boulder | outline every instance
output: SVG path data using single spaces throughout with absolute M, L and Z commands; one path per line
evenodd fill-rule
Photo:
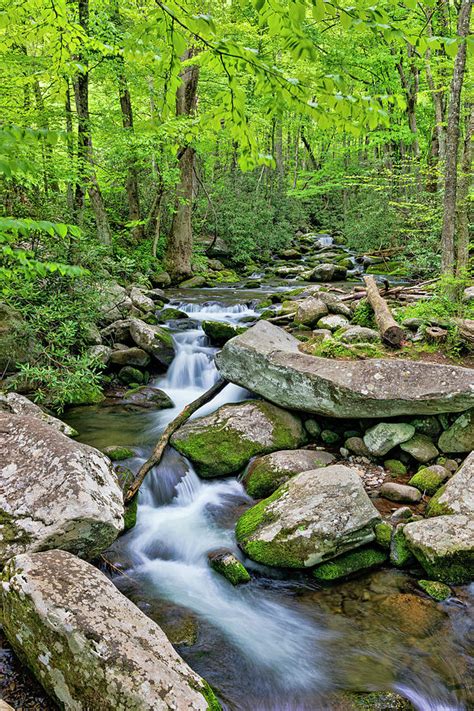
M 380 495 L 388 500 L 400 503 L 417 503 L 421 500 L 422 496 L 421 492 L 413 486 L 404 485 L 393 482 L 385 482 L 380 489 Z
M 474 406 L 474 397 L 471 369 L 448 365 L 390 359 L 370 359 L 362 361 L 338 361 L 303 354 L 298 349 L 299 341 L 280 328 L 266 321 L 260 321 L 244 333 L 228 341 L 216 358 L 217 366 L 223 377 L 254 392 L 283 407 L 341 418 L 384 418 L 398 416 L 462 411 Z
M 107 392 L 107 397 L 103 404 L 104 407 L 111 407 L 118 406 L 128 411 L 135 411 L 143 409 L 157 410 L 174 407 L 174 404 L 170 397 L 163 391 L 157 388 L 150 386 L 140 386 L 124 391 L 123 386 Z
M 327 307 L 329 312 L 335 314 L 339 314 L 350 318 L 352 314 L 350 307 L 345 303 L 341 301 L 339 297 L 334 294 L 329 292 L 319 291 L 318 294 L 318 299 L 325 303 Z M 312 289 L 319 287 L 310 287 Z
M 304 449 L 299 450 L 286 450 L 274 452 L 255 459 L 250 463 L 244 475 L 243 482 L 248 494 L 254 498 L 264 498 L 272 494 L 278 487 L 297 474 L 329 465 L 335 461 L 335 456 L 329 452 Z
M 150 274 L 150 281 L 154 287 L 165 288 L 171 285 L 171 278 L 167 271 L 159 271 L 158 272 L 154 272 Z
M 327 467 L 300 473 L 281 486 L 269 497 L 261 501 L 242 515 L 236 524 L 236 535 L 239 545 L 250 558 L 265 565 L 298 568 L 310 567 L 370 542 L 375 539 L 374 526 L 380 521 L 380 516 L 367 495 L 357 472 L 344 465 L 332 465 Z
M 465 460 L 457 472 L 449 480 L 445 485 L 438 489 L 428 505 L 427 512 L 427 516 L 439 516 L 445 514 L 461 514 L 469 516 L 474 519 L 474 450 Z
M 143 349 L 136 347 L 132 347 L 113 351 L 110 357 L 110 363 L 115 365 L 124 366 L 131 366 L 146 367 L 150 361 L 150 356 Z
M 226 322 L 214 321 L 202 321 L 202 328 L 213 345 L 222 346 L 230 339 L 239 334 L 245 332 L 246 328 L 237 326 Z
M 438 456 L 439 452 L 431 440 L 427 435 L 416 433 L 412 438 L 400 444 L 400 448 L 411 455 L 415 459 L 419 462 L 424 463 L 428 462 Z
M 444 452 L 468 452 L 474 449 L 474 407 L 457 418 L 451 426 L 441 434 L 438 443 L 439 448 Z
M 130 333 L 131 319 L 120 319 L 113 322 L 101 330 L 101 336 L 108 344 L 121 343 L 126 344 L 132 342 Z
M 328 309 L 325 303 L 317 298 L 313 297 L 309 297 L 300 302 L 297 302 L 297 307 L 295 319 L 295 322 L 310 327 L 315 326 L 321 317 L 328 314 Z
M 105 345 L 101 344 L 92 346 L 87 349 L 87 353 L 92 357 L 104 365 L 108 365 L 113 352 L 111 348 Z
M 32 402 L 24 396 L 14 392 L 5 393 L 0 391 L 0 411 L 9 412 L 16 415 L 25 415 L 38 418 L 50 426 L 68 436 L 73 437 L 77 436 L 78 432 L 63 421 L 47 413 L 39 406 Z
M 160 366 L 165 369 L 170 365 L 174 357 L 174 347 L 172 337 L 168 331 L 157 326 L 150 325 L 139 319 L 130 319 L 130 335 L 136 345 L 143 350 L 151 355 Z
M 87 323 L 81 323 L 81 335 L 83 340 L 85 344 L 90 345 L 98 345 L 102 344 L 102 339 L 100 331 L 96 324 L 91 322 Z
M 211 568 L 224 577 L 234 586 L 243 583 L 249 582 L 251 578 L 250 575 L 244 566 L 236 557 L 232 552 L 224 549 L 208 552 L 208 558 Z
M 120 382 L 126 385 L 132 385 L 134 384 L 139 385 L 143 384 L 145 378 L 143 373 L 139 370 L 131 366 L 125 366 L 120 369 L 118 374 L 118 378 Z
M 339 265 L 330 263 L 322 263 L 313 269 L 309 277 L 310 281 L 321 282 L 341 281 L 346 279 L 347 273 L 347 269 Z M 328 259 L 328 254 L 324 256 Z
M 327 329 L 333 332 L 345 327 L 349 325 L 348 319 L 342 315 L 336 314 L 332 314 L 327 316 L 322 317 L 318 322 L 318 327 L 322 329 Z
M 98 285 L 98 293 L 100 300 L 99 310 L 100 312 L 100 324 L 107 325 L 115 321 L 123 318 L 127 316 L 132 308 L 133 304 L 125 288 L 115 282 L 111 281 Z
M 0 506 L 0 563 L 17 554 L 55 548 L 62 548 L 85 558 L 92 559 L 113 542 L 123 528 L 123 510 L 122 495 L 109 459 L 94 448 L 74 441 L 38 418 L 30 415 L 16 415 L 0 413 L 0 427 L 3 437 L 1 452 L 2 470 L 0 484 L 1 489 Z
M 340 340 L 345 343 L 372 343 L 381 341 L 380 335 L 377 331 L 373 329 L 355 325 L 346 328 L 340 337 Z
M 431 466 L 420 469 L 409 481 L 409 485 L 417 488 L 421 492 L 431 496 L 437 491 L 450 475 L 449 471 L 440 465 L 433 465 Z
M 31 354 L 32 346 L 34 346 L 26 334 L 22 315 L 14 308 L 4 303 L 0 303 L 0 373 L 13 372 L 18 364 L 27 362 L 28 358 Z
M 180 288 L 200 288 L 206 286 L 207 281 L 205 277 L 201 276 L 195 276 L 181 282 L 179 285 Z
M 305 438 L 304 428 L 299 418 L 284 410 L 264 401 L 253 400 L 235 404 L 225 405 L 210 415 L 190 420 L 172 435 L 171 445 L 191 460 L 196 467 L 200 475 L 206 478 L 233 474 L 242 470 L 253 456 L 283 449 L 296 448 L 304 442 Z
M 366 446 L 371 454 L 378 457 L 383 456 L 396 446 L 412 438 L 415 433 L 415 428 L 411 425 L 404 423 L 391 423 L 381 422 L 366 431 L 363 439 Z
M 470 287 L 465 288 L 463 294 L 463 302 L 466 303 L 470 303 L 474 302 L 474 286 L 470 286 Z
M 370 457 L 370 453 L 363 440 L 361 437 L 351 436 L 345 442 L 345 448 L 357 456 Z
M 136 287 L 132 287 L 130 290 L 129 295 L 133 305 L 140 311 L 146 313 L 155 311 L 155 305 L 153 299 L 145 295 L 142 290 Z
M 338 581 L 357 574 L 365 573 L 382 565 L 387 560 L 388 556 L 386 552 L 375 546 L 365 546 L 346 553 L 331 560 L 318 565 L 312 572 L 313 576 L 320 582 L 326 583 Z
M 136 709 L 142 711 L 203 711 L 221 708 L 210 688 L 179 656 L 159 626 L 117 590 L 113 583 L 95 567 L 63 551 L 55 550 L 39 553 L 20 555 L 11 560 L 4 572 L 2 595 L 3 625 L 6 635 L 17 654 L 31 669 L 49 695 L 64 709 L 99 709 L 103 711 L 116 711 L 120 709 Z
M 409 547 L 430 577 L 441 582 L 458 584 L 470 582 L 474 579 L 474 517 L 460 514 L 455 515 L 439 516 L 406 524 L 404 528 L 405 537 Z

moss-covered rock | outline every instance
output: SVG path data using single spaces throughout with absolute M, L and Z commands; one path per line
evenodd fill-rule
M 144 381 L 144 374 L 139 370 L 131 366 L 125 366 L 121 368 L 118 374 L 118 379 L 126 385 L 138 384 L 142 384 Z
M 300 472 L 323 467 L 333 463 L 335 459 L 334 455 L 326 451 L 306 450 L 285 450 L 268 454 L 257 458 L 250 463 L 244 475 L 243 482 L 248 494 L 254 498 L 258 499 L 270 496 L 278 487 Z
M 447 514 L 464 514 L 474 519 L 474 450 L 464 461 L 459 469 L 435 494 L 431 500 L 427 509 L 427 514 L 429 517 Z
M 171 320 L 180 320 L 189 318 L 189 315 L 179 309 L 172 307 L 166 307 L 160 311 L 157 315 L 157 319 L 162 323 Z
M 249 582 L 252 578 L 244 566 L 231 551 L 223 550 L 209 552 L 208 557 L 211 568 L 227 579 L 234 586 L 244 583 Z
M 127 459 L 135 456 L 135 451 L 131 449 L 126 447 L 116 446 L 110 446 L 103 448 L 102 452 L 108 456 L 111 461 L 119 461 Z
M 403 568 L 408 566 L 414 562 L 414 557 L 407 543 L 404 532 L 405 524 L 399 524 L 392 536 L 390 548 L 390 562 L 395 566 L 399 568 Z
M 392 448 L 412 438 L 415 433 L 415 428 L 411 425 L 404 423 L 381 422 L 367 430 L 364 436 L 364 442 L 373 456 L 382 456 L 388 453 Z
M 448 453 L 453 452 L 469 452 L 474 450 L 474 407 L 457 418 L 454 422 L 439 438 L 438 445 L 441 451 Z
M 242 333 L 247 329 L 244 327 L 240 327 L 226 322 L 214 321 L 203 321 L 201 326 L 213 345 L 222 346 L 229 340 L 235 336 Z
M 432 598 L 437 601 L 443 601 L 449 598 L 452 594 L 451 588 L 447 584 L 436 581 L 424 580 L 418 580 L 418 586 Z
M 343 702 L 342 711 L 414 711 L 413 705 L 407 700 L 395 693 L 388 691 L 377 691 L 368 693 L 362 692 L 348 692 L 342 695 Z M 336 703 L 335 708 L 339 708 Z
M 253 456 L 284 449 L 298 448 L 305 440 L 305 433 L 300 419 L 294 415 L 265 401 L 252 400 L 221 407 L 213 414 L 192 420 L 179 429 L 171 438 L 171 444 L 194 463 L 200 475 L 207 478 L 232 474 L 241 471 Z
M 389 459 L 384 461 L 384 465 L 385 469 L 395 476 L 404 476 L 407 472 L 407 468 L 405 464 L 399 460 L 395 459 Z
M 380 549 L 373 546 L 366 546 L 349 552 L 335 558 L 316 567 L 312 572 L 313 576 L 320 582 L 331 582 L 343 579 L 358 573 L 366 572 L 383 564 L 388 558 L 388 554 Z
M 440 488 L 449 475 L 449 471 L 438 465 L 434 465 L 431 467 L 426 467 L 419 470 L 409 481 L 409 485 L 416 487 L 418 490 L 431 496 Z
M 375 538 L 378 545 L 385 549 L 389 550 L 390 549 L 392 534 L 393 529 L 391 525 L 385 522 L 381 522 L 376 525 L 374 529 L 375 534 Z

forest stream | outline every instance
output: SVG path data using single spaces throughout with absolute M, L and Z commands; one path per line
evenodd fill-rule
M 250 499 L 236 477 L 207 481 L 199 478 L 188 461 L 171 449 L 162 462 L 148 477 L 140 493 L 137 526 L 119 539 L 104 556 L 124 573 L 114 576 L 115 585 L 166 630 L 186 661 L 213 686 L 226 709 L 237 711 L 303 711 L 345 708 L 343 691 L 395 691 L 410 701 L 418 711 L 467 711 L 474 702 L 468 651 L 473 639 L 474 586 L 456 587 L 456 596 L 439 605 L 418 595 L 414 578 L 405 572 L 387 569 L 324 589 L 305 577 L 273 570 L 244 559 L 235 542 L 234 523 Z M 250 291 L 242 304 L 242 293 L 229 288 L 200 291 L 196 289 L 175 293 L 172 304 L 191 316 L 186 329 L 173 332 L 177 355 L 167 373 L 152 383 L 170 395 L 176 407 L 158 412 L 119 412 L 107 409 L 78 408 L 69 412 L 68 422 L 80 431 L 80 440 L 96 447 L 123 444 L 140 447 L 140 456 L 123 463 L 136 472 L 165 426 L 188 403 L 209 388 L 218 377 L 212 348 L 199 324 L 205 318 L 238 324 L 255 315 Z M 234 588 L 208 566 L 207 553 L 221 547 L 230 548 L 255 575 L 249 584 Z M 230 383 L 199 415 L 209 412 L 224 404 L 245 399 L 250 393 Z

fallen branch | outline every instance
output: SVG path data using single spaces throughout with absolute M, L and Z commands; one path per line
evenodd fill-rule
M 294 312 L 287 313 L 274 317 L 273 317 L 266 319 L 268 321 L 272 323 L 273 323 L 285 320 L 285 319 L 289 320 L 296 315 L 296 311 Z
M 375 279 L 371 276 L 365 276 L 364 280 L 367 290 L 367 298 L 374 312 L 376 322 L 382 338 L 386 343 L 394 347 L 400 347 L 405 339 L 405 332 L 394 319 L 385 299 L 380 294 Z
M 146 476 L 153 467 L 160 463 L 164 452 L 172 435 L 176 431 L 188 420 L 191 415 L 212 399 L 228 384 L 227 380 L 220 378 L 212 387 L 195 400 L 188 404 L 175 419 L 170 422 L 162 434 L 151 455 L 138 472 L 133 482 L 129 488 L 124 498 L 124 503 L 128 504 L 136 495 Z

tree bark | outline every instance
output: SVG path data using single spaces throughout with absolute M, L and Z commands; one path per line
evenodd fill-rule
M 417 158 L 419 157 L 419 147 L 416 116 L 416 108 L 419 80 L 419 75 L 414 58 L 414 48 L 407 42 L 407 55 L 410 61 L 410 72 L 411 78 L 407 77 L 404 68 L 402 54 L 396 66 L 399 73 L 402 86 L 404 90 L 407 104 L 407 114 L 409 126 L 413 136 L 412 148 L 414 156 Z
M 141 214 L 139 192 L 137 162 L 132 150 L 132 153 L 127 160 L 126 190 L 130 222 L 137 222 L 141 220 Z M 123 65 L 123 60 L 119 59 L 121 66 L 118 75 L 119 97 L 122 116 L 122 125 L 126 132 L 130 134 L 134 133 L 133 113 L 130 93 L 128 87 Z M 136 242 L 142 241 L 144 237 L 144 225 L 137 225 L 132 228 L 132 236 Z
M 148 460 L 143 464 L 126 494 L 124 498 L 124 504 L 129 503 L 137 493 L 146 476 L 153 467 L 159 464 L 166 448 L 173 433 L 177 431 L 190 417 L 191 415 L 212 399 L 227 385 L 228 381 L 224 379 L 220 378 L 212 387 L 194 401 L 188 404 L 174 420 L 168 424 L 166 428 Z
M 192 260 L 193 239 L 191 219 L 194 181 L 194 148 L 188 144 L 181 149 L 179 162 L 180 178 L 176 193 L 175 208 L 170 232 L 168 236 L 164 260 L 165 268 L 175 283 L 192 275 L 191 258 Z M 199 74 L 199 67 L 190 65 L 184 68 L 181 74 L 182 81 L 177 91 L 176 100 L 176 116 L 191 116 L 196 108 L 197 98 L 197 89 Z M 190 59 L 195 53 L 195 49 L 191 48 L 184 55 L 183 60 Z
M 471 0 L 461 0 L 459 10 L 457 32 L 460 42 L 456 56 L 450 90 L 450 97 L 447 126 L 445 178 L 443 208 L 443 220 L 441 244 L 442 258 L 442 273 L 450 275 L 454 274 L 455 268 L 455 241 L 456 219 L 458 148 L 460 128 L 460 111 L 461 95 L 465 71 L 466 59 L 466 38 L 469 33 L 472 4 Z
M 456 275 L 459 277 L 465 276 L 468 270 L 469 262 L 469 209 L 470 205 L 469 194 L 471 180 L 472 160 L 472 140 L 474 132 L 474 103 L 467 107 L 466 124 L 461 161 L 460 172 L 457 189 L 457 246 Z
M 376 322 L 382 338 L 386 343 L 393 347 L 400 347 L 405 339 L 405 332 L 394 319 L 388 306 L 384 298 L 380 294 L 375 279 L 371 276 L 365 276 L 364 280 L 367 290 L 367 298 L 374 312 Z
M 90 123 L 89 100 L 89 75 L 87 67 L 87 61 L 82 55 L 79 59 L 85 70 L 74 79 L 74 89 L 78 126 L 78 175 L 75 194 L 75 209 L 80 225 L 84 208 L 85 190 L 87 190 L 96 222 L 98 239 L 102 244 L 111 245 L 111 234 L 104 203 L 94 166 L 92 137 Z M 87 34 L 89 22 L 89 0 L 78 0 L 79 16 L 79 23 Z

